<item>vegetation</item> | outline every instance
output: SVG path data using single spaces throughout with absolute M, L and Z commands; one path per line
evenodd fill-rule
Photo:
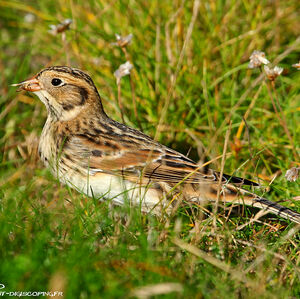
M 46 66 L 67 64 L 87 71 L 93 79 L 101 94 L 106 112 L 113 118 L 122 121 L 118 100 L 123 104 L 125 122 L 201 163 L 213 160 L 212 167 L 220 170 L 226 134 L 229 135 L 224 172 L 259 180 L 263 187 L 258 192 L 299 212 L 299 182 L 288 182 L 283 175 L 290 167 L 299 165 L 300 116 L 299 111 L 300 72 L 290 65 L 298 62 L 300 55 L 299 20 L 299 4 L 297 0 L 275 1 L 197 1 L 96 0 L 82 1 L 11 1 L 0 0 L 0 147 L 0 284 L 5 284 L 5 291 L 63 291 L 65 298 L 113 298 L 135 296 L 146 299 L 152 294 L 162 298 L 294 298 L 300 295 L 299 272 L 300 252 L 298 226 L 274 216 L 257 214 L 258 210 L 242 207 L 225 207 L 219 209 L 215 224 L 212 216 L 203 218 L 200 207 L 183 207 L 169 219 L 141 214 L 137 209 L 126 207 L 112 207 L 109 200 L 101 203 L 60 185 L 38 159 L 35 149 L 47 114 L 43 104 L 30 94 L 17 92 L 10 85 L 28 78 Z M 266 78 L 263 69 L 248 69 L 249 57 L 254 50 L 264 51 L 271 62 L 284 68 L 283 73 L 273 83 Z M 130 75 L 121 79 L 119 97 L 114 71 L 128 60 L 134 65 Z M 69 30 L 55 35 L 48 32 L 50 25 L 55 25 L 69 18 L 73 20 Z M 133 33 L 132 43 L 122 48 L 116 45 L 115 33 L 125 36 Z M 207 215 L 214 209 L 207 207 Z

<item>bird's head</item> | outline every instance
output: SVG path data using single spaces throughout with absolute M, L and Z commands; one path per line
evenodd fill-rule
M 48 115 L 56 120 L 63 121 L 71 120 L 84 110 L 89 109 L 93 110 L 98 109 L 100 113 L 104 111 L 103 110 L 100 97 L 94 84 L 90 76 L 80 70 L 64 66 L 55 66 L 44 69 L 33 77 L 18 84 L 12 84 L 15 86 L 20 86 L 19 90 L 25 90 L 35 93 L 45 105 L 48 111 Z

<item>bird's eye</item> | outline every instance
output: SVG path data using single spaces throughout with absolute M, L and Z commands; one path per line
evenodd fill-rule
M 51 82 L 52 85 L 54 86 L 58 86 L 62 84 L 63 82 L 61 79 L 57 78 L 53 78 Z

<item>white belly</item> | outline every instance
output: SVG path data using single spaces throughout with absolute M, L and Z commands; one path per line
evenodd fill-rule
M 104 174 L 93 176 L 94 175 L 87 176 L 86 180 L 83 180 L 81 176 L 75 174 L 67 177 L 68 178 L 60 176 L 60 181 L 90 197 L 94 197 L 102 201 L 109 200 L 118 205 L 122 205 L 126 202 L 141 207 L 142 210 L 146 212 L 151 211 L 155 212 L 159 210 L 161 213 L 161 208 L 166 208 L 166 201 L 162 199 L 162 195 L 157 189 L 143 187 L 128 181 L 122 180 L 122 178 L 108 174 Z

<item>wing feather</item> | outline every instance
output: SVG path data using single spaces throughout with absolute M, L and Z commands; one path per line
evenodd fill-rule
M 73 153 L 79 150 L 78 157 L 87 157 L 86 161 L 86 165 L 82 165 L 83 168 L 89 168 L 96 172 L 105 172 L 109 173 L 113 172 L 128 179 L 137 181 L 141 179 L 141 176 L 149 181 L 169 183 L 173 185 L 182 181 L 193 184 L 201 182 L 214 183 L 219 182 L 219 173 L 209 169 L 199 166 L 193 161 L 181 154 L 166 147 L 159 145 L 153 141 L 153 144 L 140 144 L 139 148 L 134 147 L 135 143 L 131 146 L 126 143 L 126 146 L 122 146 L 122 143 L 111 140 L 106 140 L 96 141 L 83 135 L 77 135 L 70 140 L 65 150 Z M 244 182 L 249 185 L 256 185 L 256 183 L 236 177 L 232 177 L 225 174 L 222 178 L 223 183 L 230 181 L 237 184 L 242 185 Z M 81 160 L 81 164 L 85 162 Z

